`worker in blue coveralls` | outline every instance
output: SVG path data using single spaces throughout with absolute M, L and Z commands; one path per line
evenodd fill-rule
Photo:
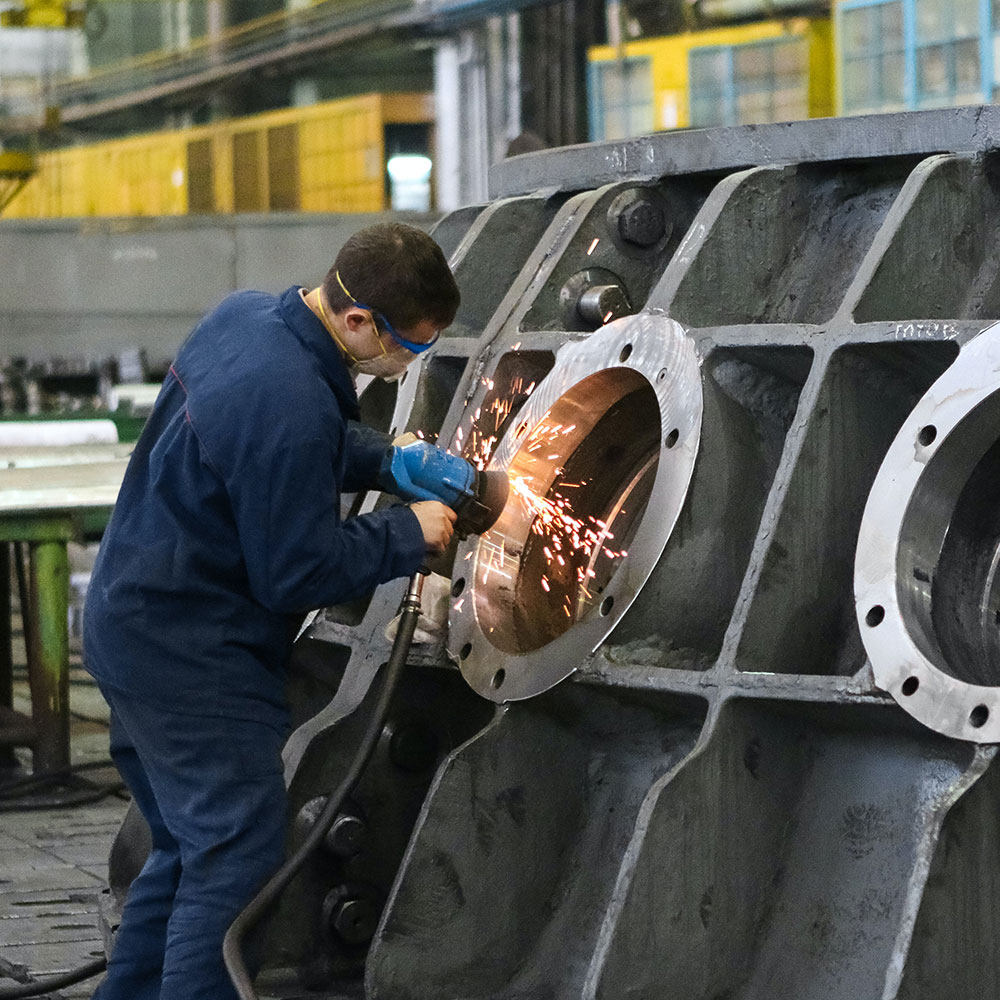
M 282 861 L 285 820 L 280 752 L 288 729 L 284 674 L 292 637 L 305 611 L 349 600 L 418 570 L 426 554 L 447 547 L 456 515 L 441 502 L 401 504 L 340 521 L 340 493 L 374 486 L 389 439 L 361 425 L 353 374 L 396 379 L 454 318 L 460 294 L 440 248 L 422 231 L 396 222 L 361 229 L 346 242 L 321 286 L 310 291 L 294 286 L 279 296 L 250 291 L 232 294 L 202 320 L 179 351 L 134 451 L 92 577 L 85 610 L 84 659 L 111 707 L 111 754 L 152 832 L 152 853 L 130 890 L 105 978 L 93 996 L 105 1000 L 227 1000 L 236 996 L 222 963 L 222 942 L 228 926 Z

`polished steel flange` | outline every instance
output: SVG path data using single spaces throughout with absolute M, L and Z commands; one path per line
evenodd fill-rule
M 506 470 L 512 482 L 511 497 L 498 523 L 482 537 L 470 539 L 459 548 L 453 573 L 448 647 L 470 685 L 483 696 L 499 702 L 532 697 L 564 679 L 604 640 L 625 613 L 660 558 L 687 495 L 700 440 L 703 405 L 699 366 L 694 345 L 680 325 L 662 316 L 639 315 L 612 322 L 584 340 L 568 344 L 559 351 L 553 369 L 539 385 L 501 441 L 489 467 Z
M 999 323 L 972 339 L 913 409 L 887 453 L 868 498 L 860 530 L 855 567 L 855 593 L 858 622 L 878 687 L 888 691 L 911 716 L 942 734 L 979 743 L 1000 742 L 1000 418 L 1000 327 Z

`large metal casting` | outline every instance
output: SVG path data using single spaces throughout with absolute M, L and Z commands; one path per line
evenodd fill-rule
M 521 479 L 498 526 L 460 548 L 451 571 L 447 637 L 415 648 L 404 689 L 342 831 L 289 892 L 266 932 L 265 961 L 335 996 L 393 1000 L 639 1000 L 996 1000 L 1000 978 L 994 943 L 1000 918 L 1000 777 L 993 762 L 1000 718 L 998 541 L 1000 365 L 998 244 L 1000 115 L 992 108 L 665 135 L 519 157 L 496 168 L 497 201 L 445 218 L 440 231 L 464 294 L 460 316 L 401 388 L 387 430 L 420 432 Z M 336 785 L 370 709 L 369 685 L 390 651 L 384 629 L 401 597 L 400 582 L 349 608 L 324 608 L 296 646 L 291 694 L 297 723 L 284 754 L 295 840 L 305 835 L 323 791 Z M 554 547 L 543 501 L 568 501 L 573 518 L 595 529 L 586 546 Z

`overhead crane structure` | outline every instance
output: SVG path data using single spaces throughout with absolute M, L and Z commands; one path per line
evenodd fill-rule
M 175 47 L 145 53 L 96 68 L 81 77 L 52 82 L 50 98 L 59 108 L 59 123 L 70 125 L 89 123 L 107 115 L 156 102 L 191 98 L 221 85 L 265 71 L 301 70 L 312 61 L 328 56 L 332 49 L 370 39 L 409 39 L 416 28 L 436 17 L 435 6 L 406 0 L 316 0 L 296 9 L 283 10 L 217 29 Z M 12 26 L 44 23 L 53 27 L 61 15 L 65 27 L 81 27 L 84 21 L 77 17 L 75 3 L 54 4 L 46 0 L 26 0 L 4 8 L 0 0 L 0 22 Z M 100 4 L 115 3 L 119 0 L 100 0 Z

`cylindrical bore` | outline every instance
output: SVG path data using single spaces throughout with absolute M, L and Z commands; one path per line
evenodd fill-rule
M 911 633 L 925 657 L 950 676 L 970 684 L 1000 686 L 1000 580 L 996 577 L 1000 555 L 1000 391 L 972 410 L 936 449 L 911 496 L 902 526 L 896 572 L 900 611 L 911 624 Z
M 699 446 L 703 403 L 700 368 L 694 344 L 679 324 L 664 317 L 641 314 L 610 323 L 584 340 L 568 343 L 559 351 L 553 370 L 540 383 L 500 442 L 489 468 L 505 469 L 511 479 L 511 498 L 495 527 L 480 539 L 471 538 L 459 547 L 454 566 L 465 582 L 450 612 L 448 648 L 469 684 L 483 696 L 498 702 L 530 697 L 548 689 L 569 674 L 605 639 L 628 609 L 661 555 L 685 500 Z
M 650 496 L 658 463 L 660 446 L 660 415 L 655 391 L 643 375 L 631 368 L 621 367 L 600 371 L 578 383 L 556 401 L 543 420 L 523 439 L 507 471 L 516 492 L 497 524 L 482 539 L 477 562 L 476 613 L 487 640 L 505 652 L 522 653 L 537 649 L 563 634 L 590 606 L 601 603 L 603 591 L 631 541 Z
M 999 324 L 976 337 L 918 403 L 890 447 L 871 492 L 861 526 L 855 572 L 855 591 L 859 626 L 877 684 L 892 695 L 911 715 L 940 733 L 977 742 L 1000 741 L 1000 409 L 1000 328 Z

